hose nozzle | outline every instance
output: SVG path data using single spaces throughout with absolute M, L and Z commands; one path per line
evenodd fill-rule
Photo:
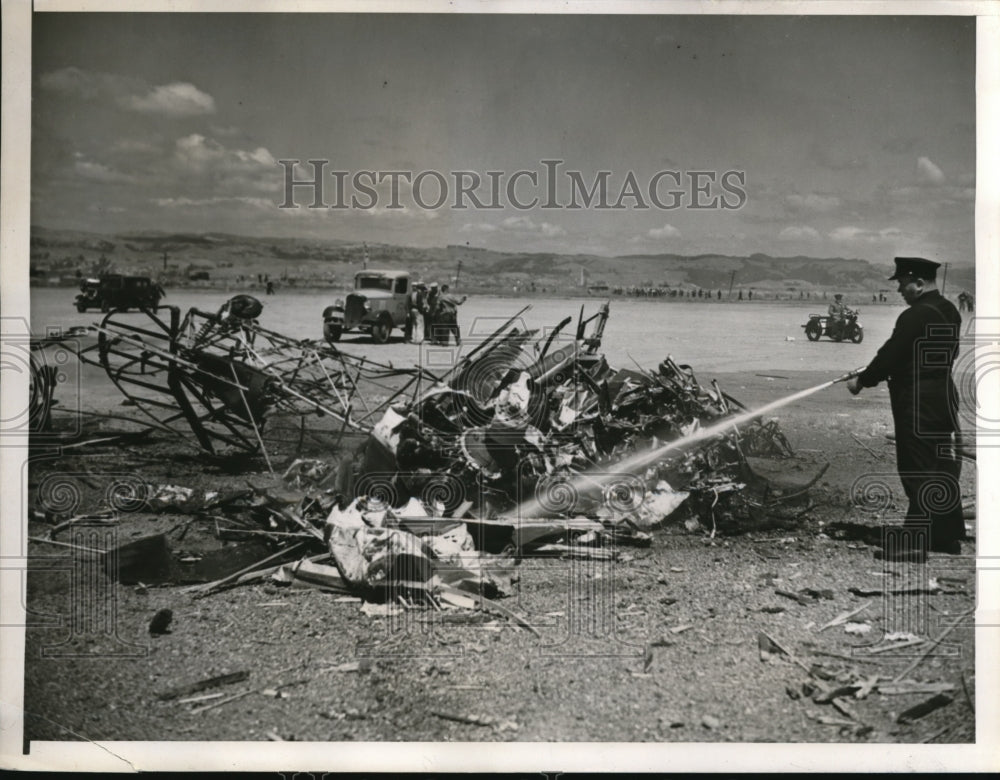
M 856 377 L 862 373 L 868 366 L 862 366 L 847 373 L 837 379 L 833 380 L 833 384 L 848 381 Z

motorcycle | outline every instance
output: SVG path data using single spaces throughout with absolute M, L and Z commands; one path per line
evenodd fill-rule
M 806 337 L 811 341 L 817 341 L 824 335 L 837 342 L 847 339 L 856 344 L 861 343 L 864 336 L 863 328 L 858 321 L 859 310 L 846 309 L 843 318 L 836 320 L 827 316 L 816 314 L 810 314 L 808 323 L 802 326 L 805 330 Z

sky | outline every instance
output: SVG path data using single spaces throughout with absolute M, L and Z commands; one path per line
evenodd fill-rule
M 465 244 L 499 250 L 596 254 L 715 253 L 856 257 L 886 263 L 900 253 L 960 264 L 974 263 L 975 149 L 975 18 L 963 17 L 811 17 L 519 15 L 35 13 L 33 24 L 31 224 L 103 233 L 148 230 L 340 239 L 422 246 Z M 315 170 L 307 160 L 323 160 L 321 209 L 311 186 L 286 187 L 286 178 L 310 180 Z

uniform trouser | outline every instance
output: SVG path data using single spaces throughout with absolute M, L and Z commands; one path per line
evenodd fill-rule
M 964 538 L 965 528 L 962 514 L 960 478 L 961 462 L 957 452 L 954 413 L 948 391 L 932 388 L 921 393 L 910 388 L 894 388 L 890 385 L 896 440 L 897 470 L 909 504 L 903 525 L 929 527 L 931 544 L 941 544 Z
M 444 315 L 434 323 L 434 342 L 447 346 L 450 342 L 450 336 L 454 334 L 455 344 L 458 345 L 461 343 L 459 326 L 458 326 L 456 317 Z

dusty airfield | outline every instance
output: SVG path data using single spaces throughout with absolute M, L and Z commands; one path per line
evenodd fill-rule
M 932 641 L 975 604 L 975 544 L 964 543 L 962 556 L 932 555 L 927 565 L 883 564 L 871 556 L 883 521 L 902 516 L 886 392 L 881 388 L 854 398 L 837 385 L 775 413 L 806 474 L 827 462 L 831 465 L 811 493 L 812 507 L 793 524 L 713 538 L 670 518 L 648 548 L 622 548 L 618 562 L 526 558 L 520 563 L 518 593 L 503 603 L 527 616 L 540 636 L 492 615 L 414 611 L 392 618 L 363 615 L 358 602 L 319 590 L 260 582 L 195 598 L 181 586 L 149 587 L 73 579 L 70 551 L 30 541 L 25 670 L 25 733 L 28 740 L 578 741 L 963 743 L 975 741 L 974 631 L 968 616 L 904 678 L 946 685 L 948 704 L 903 724 L 898 715 L 934 697 L 934 692 L 845 694 L 822 704 L 823 692 L 876 675 L 883 684 L 923 656 L 930 643 L 870 655 L 867 646 L 884 645 L 883 632 L 910 631 Z M 140 473 L 146 481 L 209 489 L 279 484 L 259 460 L 236 467 L 215 465 L 166 436 L 138 444 L 93 445 L 37 462 L 30 471 L 29 497 L 51 473 L 91 473 L 78 512 L 96 511 L 103 503 L 102 475 Z M 123 514 L 118 540 L 165 532 L 174 553 L 203 553 L 221 546 L 209 521 L 187 524 L 184 515 Z M 829 372 L 770 371 L 712 375 L 750 409 L 831 378 Z M 164 701 L 163 692 L 220 675 L 248 671 L 248 679 Z M 128 416 L 119 395 L 98 392 L 88 380 L 84 406 Z M 897 502 L 878 509 L 880 489 L 867 492 L 872 505 L 859 506 L 860 486 L 884 480 Z M 87 420 L 85 440 L 129 428 L 123 421 Z M 149 635 L 149 620 L 164 607 L 174 612 L 169 634 Z M 862 635 L 823 625 L 868 604 L 847 622 L 871 626 Z M 967 462 L 963 472 L 964 501 L 975 497 L 975 463 Z M 28 535 L 46 537 L 51 526 L 33 519 Z M 794 600 L 776 593 L 809 590 L 821 595 Z M 877 344 L 853 348 L 866 360 Z

